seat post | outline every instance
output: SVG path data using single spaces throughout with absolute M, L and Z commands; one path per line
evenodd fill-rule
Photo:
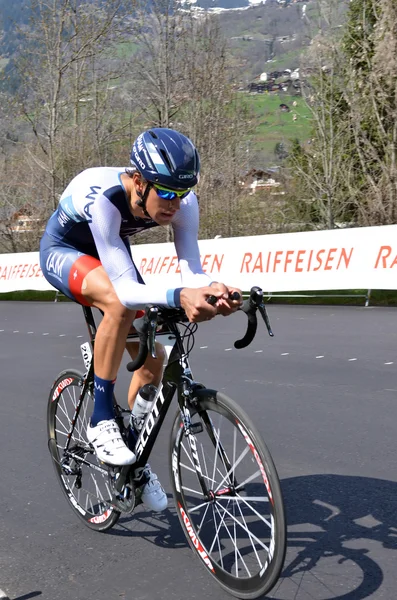
M 97 331 L 97 327 L 95 321 L 92 309 L 92 307 L 88 306 L 82 306 L 83 311 L 90 339 L 91 345 L 95 344 L 94 343 Z

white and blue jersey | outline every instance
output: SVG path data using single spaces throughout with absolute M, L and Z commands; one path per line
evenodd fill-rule
M 126 168 L 99 167 L 85 170 L 74 178 L 62 194 L 58 207 L 49 220 L 40 245 L 40 256 L 42 272 L 51 284 L 73 299 L 83 301 L 78 286 L 84 273 L 76 267 L 83 264 L 86 272 L 100 264 L 104 267 L 121 303 L 129 309 L 139 309 L 150 303 L 171 306 L 180 306 L 179 297 L 181 288 L 163 288 L 157 284 L 145 285 L 133 261 L 128 237 L 150 228 L 158 226 L 153 220 L 134 217 L 131 213 L 126 193 L 120 178 Z M 181 200 L 180 209 L 172 219 L 175 246 L 181 273 L 181 287 L 200 287 L 211 284 L 211 278 L 202 271 L 197 240 L 199 221 L 197 197 L 191 192 Z M 91 257 L 90 261 L 83 257 Z

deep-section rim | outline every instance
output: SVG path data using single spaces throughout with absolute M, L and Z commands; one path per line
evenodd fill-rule
M 81 390 L 80 384 L 84 375 L 76 369 L 67 369 L 60 373 L 52 386 L 48 400 L 47 421 L 48 445 L 57 478 L 70 506 L 75 514 L 90 528 L 99 531 L 104 531 L 112 527 L 118 520 L 120 513 L 112 505 L 107 505 L 106 509 L 96 514 L 89 511 L 87 506 L 82 506 L 74 494 L 68 482 L 73 476 L 66 476 L 63 472 L 60 463 L 60 459 L 57 442 L 55 420 L 58 408 L 65 395 L 69 393 L 69 403 L 72 402 L 73 408 L 73 413 L 79 395 Z M 100 493 L 100 487 L 96 482 L 95 477 L 105 477 L 93 468 L 90 474 L 94 486 Z M 85 436 L 85 424 L 82 423 L 79 429 L 76 427 L 77 436 L 83 441 Z M 83 413 L 87 419 L 86 406 L 82 406 L 76 426 Z M 77 388 L 73 398 L 69 388 Z M 66 433 L 62 431 L 61 435 L 66 439 Z M 66 420 L 66 410 L 64 405 L 64 417 Z M 88 467 L 82 467 L 88 471 Z M 61 428 L 65 429 L 63 423 Z M 87 402 L 85 398 L 82 402 Z M 102 468 L 104 466 L 97 463 Z
M 184 436 L 180 415 L 177 413 L 172 431 L 170 449 L 171 461 L 171 480 L 178 517 L 190 546 L 200 556 L 200 561 L 223 588 L 233 595 L 247 599 L 256 598 L 270 591 L 278 580 L 284 563 L 286 548 L 286 531 L 284 507 L 278 475 L 269 451 L 252 422 L 237 404 L 222 393 L 204 389 L 197 392 L 201 407 L 222 415 L 240 432 L 258 465 L 262 464 L 261 476 L 266 478 L 274 502 L 273 515 L 275 531 L 273 553 L 269 564 L 262 575 L 258 574 L 253 577 L 235 577 L 226 572 L 214 561 L 202 542 L 193 521 L 187 514 L 187 507 L 184 501 L 181 487 L 183 479 L 179 462 L 181 451 L 180 441 Z M 241 423 L 239 428 L 236 423 Z

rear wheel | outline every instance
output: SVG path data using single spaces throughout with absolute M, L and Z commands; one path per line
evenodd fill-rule
M 87 526 L 98 531 L 104 531 L 112 527 L 117 521 L 121 513 L 111 504 L 112 494 L 108 470 L 97 458 L 86 437 L 88 422 L 93 410 L 93 398 L 91 392 L 87 392 L 81 400 L 83 375 L 78 371 L 71 369 L 60 373 L 51 390 L 49 397 L 47 415 L 48 439 L 49 448 L 57 476 L 70 505 L 77 516 L 84 521 Z
M 197 394 L 198 401 L 191 411 L 192 430 L 187 436 L 179 412 L 174 423 L 171 440 L 171 480 L 179 520 L 189 543 L 208 570 L 228 592 L 240 598 L 254 599 L 270 591 L 277 581 L 284 562 L 286 547 L 286 530 L 283 503 L 278 476 L 271 455 L 253 424 L 237 404 L 223 394 L 208 390 L 200 390 Z

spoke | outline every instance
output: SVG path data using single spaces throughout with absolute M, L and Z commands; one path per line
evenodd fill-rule
M 185 469 L 191 472 L 196 473 L 196 469 L 190 467 L 181 462 L 179 462 L 179 465 Z
M 248 502 L 248 501 L 269 502 L 269 498 L 267 497 L 259 497 L 251 496 L 253 497 L 246 496 L 248 497 L 243 497 L 238 494 L 237 496 L 229 496 L 225 494 L 225 495 L 216 496 L 216 501 L 224 500 L 225 499 L 229 499 L 238 501 L 239 499 L 241 500 L 243 499 Z
M 204 506 L 208 506 L 207 507 L 211 504 L 207 501 L 195 507 L 188 510 L 189 515 L 190 514 L 200 509 Z
M 236 577 L 238 577 L 238 557 L 237 548 L 236 529 L 236 525 L 237 524 L 233 523 L 234 537 L 235 557 L 235 569 Z M 235 506 L 233 502 L 233 513 L 235 517 Z
M 62 412 L 69 422 L 70 420 L 69 414 L 67 410 L 65 400 L 61 394 L 60 401 L 58 401 L 57 409 L 57 413 L 59 409 L 61 413 Z M 58 416 L 57 414 L 57 419 L 61 419 Z
M 197 472 L 195 468 L 193 469 L 181 462 L 179 462 L 179 465 L 185 469 L 195 474 L 197 474 Z M 203 473 L 203 477 L 212 483 L 216 483 L 216 481 L 212 479 L 207 475 L 204 475 Z
M 220 559 L 221 567 L 224 568 L 223 562 L 223 558 L 221 546 L 220 542 L 219 537 L 217 534 L 216 536 L 218 548 L 218 551 Z M 217 521 L 215 509 L 215 505 L 212 505 L 213 517 L 216 528 L 217 528 Z M 211 555 L 211 550 L 209 552 Z
M 237 436 L 237 429 L 238 428 L 234 427 L 233 432 L 233 464 L 234 466 L 235 464 L 236 458 L 236 454 Z M 234 484 L 235 478 L 235 467 L 233 466 L 232 477 L 232 481 Z
M 258 563 L 260 568 L 260 572 L 262 570 L 263 566 L 261 562 L 254 543 L 253 544 L 253 539 L 251 534 L 249 531 L 248 535 L 255 554 Z M 248 529 L 246 521 L 241 509 L 240 505 L 237 503 L 237 507 L 240 513 L 240 515 L 244 523 L 247 528 Z
M 201 449 L 203 460 L 204 465 L 205 475 L 203 475 L 208 481 L 212 481 L 212 483 L 216 483 L 212 480 L 211 480 L 208 474 L 207 462 L 206 461 L 203 445 L 201 443 Z
M 238 465 L 244 458 L 246 455 L 250 450 L 249 446 L 246 446 L 242 452 L 241 452 L 240 456 L 233 464 L 229 470 L 223 478 L 216 489 L 214 490 L 215 494 L 221 487 L 225 481 L 229 476 L 232 473 L 234 473 L 235 469 Z
M 91 478 L 94 484 L 95 489 L 97 497 L 101 500 L 104 501 L 104 499 L 101 490 L 100 490 L 97 482 L 95 477 L 93 473 L 91 473 Z
M 195 466 L 193 461 L 190 455 L 187 451 L 183 443 L 184 442 L 181 442 L 181 446 L 185 453 L 193 468 L 192 470 L 195 472 L 196 472 Z
M 255 510 L 253 506 L 248 503 L 244 497 L 237 494 L 236 498 L 240 499 L 245 504 L 247 505 L 249 509 L 257 515 L 259 519 L 261 519 L 271 530 L 272 526 L 271 523 L 266 519 L 259 513 Z
M 201 529 L 202 526 L 210 505 L 207 502 L 207 506 L 204 512 L 204 514 L 202 518 L 199 526 L 197 530 L 198 533 L 200 533 Z
M 68 429 L 67 431 L 65 427 L 65 431 L 60 431 L 60 430 L 56 428 L 55 431 L 55 433 L 59 435 L 59 436 L 63 436 L 67 437 L 68 433 Z
M 219 441 L 220 425 L 217 433 L 216 429 L 213 427 L 212 422 L 210 418 L 210 422 L 213 430 L 214 435 L 216 439 L 215 456 L 213 471 L 212 477 L 213 481 L 215 481 L 215 477 L 216 467 L 218 457 L 219 445 Z M 219 420 L 220 422 L 220 417 Z
M 223 519 L 221 515 L 219 515 L 219 510 L 217 511 L 220 519 L 219 526 L 216 527 L 215 533 L 211 546 L 209 550 L 210 555 L 212 551 L 216 541 L 218 541 L 218 545 L 220 556 L 222 556 L 220 545 L 219 535 L 218 534 L 221 528 L 224 521 L 224 517 Z M 216 504 L 213 504 L 214 509 L 216 508 Z M 215 520 L 214 518 L 215 522 L 216 524 L 216 518 Z
M 226 507 L 221 506 L 220 508 L 234 521 L 250 536 L 263 548 L 268 552 L 269 552 L 269 548 L 258 538 L 251 532 L 250 532 L 246 526 L 241 523 L 228 511 Z
M 109 485 L 107 481 L 106 480 L 105 485 L 110 501 L 112 498 L 112 493 L 109 487 Z
M 57 432 L 64 434 L 62 435 L 67 435 L 69 432 L 69 427 L 67 426 L 68 424 L 65 425 L 61 419 L 57 416 L 56 417 L 56 421 L 58 428 L 59 426 L 63 428 L 64 432 L 59 431 L 56 429 Z
M 237 553 L 239 556 L 241 561 L 245 568 L 247 572 L 249 577 L 251 577 L 251 574 L 239 550 L 235 541 L 233 541 L 233 538 L 226 524 L 224 522 L 224 527 L 228 533 L 229 537 L 234 545 L 235 551 L 236 573 L 236 577 L 238 577 L 237 564 L 238 563 L 237 558 Z M 234 522 L 242 526 L 242 524 L 230 513 L 224 509 L 232 518 Z M 219 512 L 218 506 L 216 504 L 215 507 L 218 512 Z
M 259 469 L 245 480 L 238 485 L 235 489 L 238 490 L 246 484 L 259 477 L 261 480 L 263 484 L 263 479 L 261 479 L 261 473 Z
M 204 496 L 203 495 L 202 489 L 201 491 L 192 489 L 182 485 L 183 486 L 181 486 L 183 490 L 196 494 L 200 496 Z

